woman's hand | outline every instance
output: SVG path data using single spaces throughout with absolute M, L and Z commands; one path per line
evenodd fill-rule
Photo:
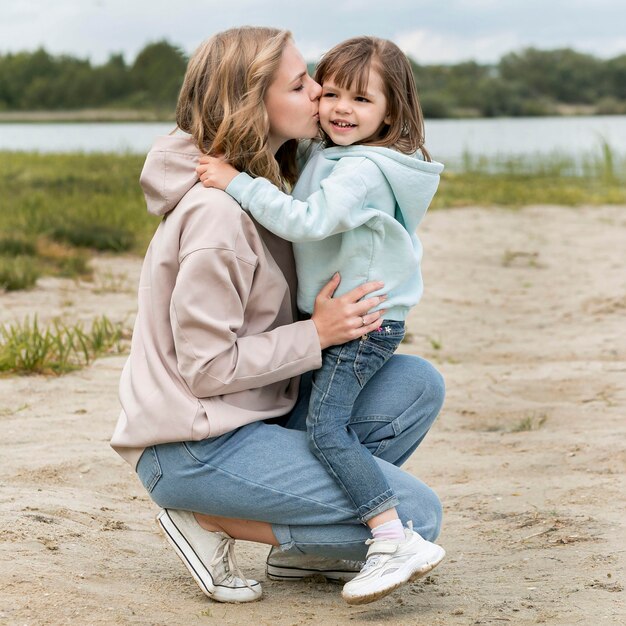
M 200 164 L 196 169 L 198 176 L 205 187 L 213 187 L 224 191 L 229 184 L 240 172 L 229 164 L 219 158 L 206 155 L 200 158 Z
M 365 295 L 381 289 L 385 284 L 381 282 L 368 282 L 337 298 L 331 298 L 340 283 L 340 277 L 337 272 L 333 277 L 320 291 L 315 300 L 312 318 L 317 329 L 322 349 L 335 345 L 344 343 L 360 337 L 379 328 L 385 309 L 369 313 L 367 312 L 385 300 L 387 296 L 376 296 L 362 300 Z

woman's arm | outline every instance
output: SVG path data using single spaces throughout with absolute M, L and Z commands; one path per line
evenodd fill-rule
M 381 288 L 383 283 L 368 283 L 335 300 L 332 296 L 340 281 L 336 275 L 321 292 L 317 299 L 312 319 L 284 325 L 269 331 L 240 337 L 238 333 L 244 323 L 245 295 L 251 284 L 255 267 L 237 258 L 233 250 L 206 248 L 192 252 L 183 259 L 171 301 L 170 314 L 179 372 L 196 397 L 207 397 L 241 391 L 271 384 L 319 367 L 321 363 L 320 349 L 356 338 L 378 327 L 381 312 L 367 314 L 368 310 L 380 303 L 382 298 L 375 297 L 360 301 L 363 296 Z M 206 287 L 213 284 L 219 286 L 218 292 Z
M 197 169 L 205 186 L 223 189 L 255 217 L 258 222 L 282 238 L 294 242 L 317 241 L 332 235 L 350 230 L 368 221 L 376 213 L 363 210 L 368 188 L 360 170 L 367 159 L 360 157 L 345 157 L 339 161 L 329 176 L 321 182 L 321 188 L 302 202 L 281 191 L 265 178 L 253 178 L 244 173 L 240 173 L 222 160 L 212 157 L 203 157 L 201 166 Z

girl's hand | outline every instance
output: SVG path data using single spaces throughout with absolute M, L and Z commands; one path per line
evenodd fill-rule
M 320 291 L 315 301 L 312 318 L 317 329 L 322 349 L 326 348 L 332 345 L 342 344 L 374 331 L 380 326 L 385 310 L 368 313 L 368 311 L 386 299 L 386 296 L 376 296 L 362 300 L 367 294 L 380 290 L 385 284 L 381 282 L 368 282 L 337 298 L 331 298 L 340 283 L 340 277 L 337 272 L 333 277 Z
M 213 157 L 206 155 L 200 158 L 200 164 L 196 169 L 198 176 L 205 187 L 213 187 L 224 191 L 229 184 L 240 172 L 220 158 Z

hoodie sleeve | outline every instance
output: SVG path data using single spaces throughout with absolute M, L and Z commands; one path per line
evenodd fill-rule
M 272 384 L 320 367 L 321 363 L 321 351 L 318 335 L 313 321 L 309 320 L 284 325 L 267 332 L 240 337 L 239 332 L 244 324 L 244 310 L 255 267 L 249 261 L 238 258 L 233 250 L 218 248 L 204 248 L 187 255 L 181 263 L 170 306 L 171 322 L 179 372 L 194 395 L 201 398 L 237 392 Z M 215 284 L 214 290 L 207 287 Z
M 323 180 L 318 191 L 312 194 L 304 201 L 297 200 L 281 191 L 265 178 L 253 178 L 245 173 L 241 173 L 233 179 L 226 190 L 244 209 L 249 211 L 258 222 L 277 235 L 291 242 L 317 241 L 333 235 L 351 230 L 367 222 L 374 214 L 370 211 L 362 211 L 369 188 L 363 182 L 359 169 L 366 159 L 362 158 L 345 157 L 339 161 L 329 176 Z

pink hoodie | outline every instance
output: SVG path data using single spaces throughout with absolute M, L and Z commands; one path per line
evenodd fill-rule
M 159 443 L 194 440 L 217 436 L 251 422 L 284 415 L 291 410 L 297 398 L 299 375 L 321 366 L 321 351 L 317 331 L 312 320 L 294 322 L 296 278 L 291 245 L 255 223 L 228 194 L 215 189 L 206 189 L 199 183 L 195 170 L 200 153 L 188 136 L 159 137 L 147 158 L 140 178 L 150 213 L 164 216 L 148 248 L 140 277 L 137 314 L 130 353 L 120 380 L 121 413 L 110 444 L 134 468 L 145 447 Z

